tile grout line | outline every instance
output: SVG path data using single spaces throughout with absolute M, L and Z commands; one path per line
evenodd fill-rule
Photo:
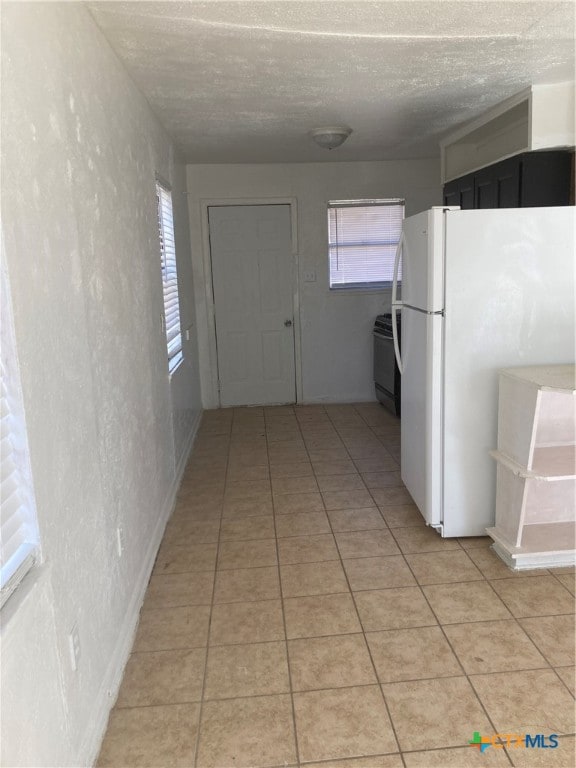
M 460 674 L 452 674 L 439 677 L 413 678 L 383 682 L 359 683 L 339 686 L 335 688 L 306 688 L 294 690 L 294 693 L 319 693 L 329 690 L 345 690 L 359 688 L 372 688 L 384 685 L 400 685 L 405 683 L 424 682 L 433 680 L 460 679 L 466 675 Z M 199 704 L 201 700 L 192 698 L 179 701 L 173 701 L 162 703 L 157 703 L 117 706 L 117 710 L 139 710 L 149 708 L 179 706 L 186 704 Z M 223 696 L 204 698 L 205 702 L 233 701 L 251 698 L 267 698 L 278 695 L 287 695 L 287 693 L 272 694 L 268 693 L 258 693 L 233 696 Z M 512 670 L 519 673 L 545 670 L 544 666 L 543 667 Z M 359 631 L 345 635 L 336 635 L 322 636 L 331 638 L 355 636 L 364 634 Z M 267 644 L 275 645 L 283 641 L 266 641 L 262 643 L 248 643 L 247 645 Z M 576 734 L 576 731 L 557 735 L 561 736 L 571 736 Z M 438 747 L 435 749 L 461 748 L 461 746 L 455 745 L 451 747 Z M 484 675 L 485 673 L 473 673 L 469 676 L 475 677 Z M 296 639 L 301 640 L 316 639 L 306 637 Z M 498 671 L 486 674 L 500 674 Z M 218 647 L 236 647 L 234 646 L 214 646 Z M 406 751 L 422 751 L 418 750 L 404 750 Z M 195 650 L 205 650 L 203 649 L 191 649 Z
M 382 686 L 371 648 L 366 635 L 366 631 L 360 615 L 354 592 L 351 587 L 347 571 L 344 565 L 344 558 L 341 557 L 342 565 L 350 590 L 351 595 L 363 636 L 365 645 L 367 649 L 379 689 L 391 726 L 403 765 L 406 766 L 406 761 L 403 753 L 403 749 L 393 720 L 391 711 Z M 370 495 L 375 503 L 377 502 L 369 491 Z M 342 554 L 337 542 L 338 552 Z M 390 530 L 385 520 L 384 521 L 389 532 Z M 383 519 L 382 513 L 378 510 Z
M 384 693 L 382 686 L 370 646 L 363 623 L 360 616 L 354 593 L 349 582 L 348 575 L 344 565 L 344 558 L 342 558 L 342 566 L 345 572 L 353 602 L 356 610 L 364 638 L 364 640 L 374 671 L 378 684 L 397 744 L 403 765 L 406 766 L 406 763 L 401 744 L 394 723 L 387 699 Z M 369 489 L 368 491 L 376 506 L 376 507 L 386 526 L 386 530 L 390 533 L 390 529 L 379 508 L 373 495 Z M 381 440 L 382 446 L 386 449 Z
M 481 700 L 466 671 L 458 655 L 455 651 L 439 619 L 416 576 L 409 563 L 405 558 L 406 563 L 416 581 L 422 595 L 434 617 L 454 657 L 459 665 L 468 684 L 492 728 L 494 733 L 498 732 L 496 727 L 485 706 Z M 505 752 L 510 764 L 513 765 L 511 758 L 505 750 Z M 457 583 L 466 583 L 464 582 L 454 582 Z M 472 563 L 473 561 L 469 558 Z
M 344 691 L 349 689 L 382 687 L 384 685 L 394 686 L 409 683 L 427 682 L 437 680 L 461 679 L 470 675 L 460 673 L 436 677 L 412 678 L 382 682 L 377 677 L 376 682 L 351 684 L 332 687 L 294 689 L 293 694 L 321 693 L 332 690 Z M 205 702 L 231 701 L 258 698 L 269 698 L 273 696 L 282 696 L 289 695 L 291 691 L 286 692 L 246 694 L 205 698 Z M 362 631 L 341 635 L 329 635 L 325 638 L 336 638 L 363 635 Z M 512 671 L 521 673 L 547 670 L 543 667 L 514 670 Z M 121 709 L 139 709 L 145 707 L 159 706 L 155 704 L 121 707 Z M 192 700 L 183 702 L 172 702 L 164 706 L 178 705 L 184 703 L 199 703 Z M 486 673 L 473 673 L 471 677 L 479 677 Z M 267 644 L 277 644 L 283 641 L 267 641 Z M 296 641 L 314 639 L 306 637 L 304 638 L 295 638 Z M 563 735 L 572 735 L 576 733 L 576 725 L 574 731 Z M 227 648 L 238 646 L 214 646 Z M 500 674 L 500 671 L 488 674 Z M 248 643 L 245 645 L 255 645 L 255 643 Z
M 543 657 L 548 665 L 548 668 L 553 672 L 556 677 L 572 696 L 576 700 L 576 695 L 571 690 L 568 685 L 557 672 L 556 669 L 548 657 L 537 645 L 532 639 L 520 622 L 519 619 L 526 618 L 543 618 L 545 615 L 539 617 L 533 616 L 517 617 L 513 615 L 511 610 L 502 598 L 494 588 L 490 581 L 486 579 L 490 585 L 491 589 L 504 604 L 511 614 L 516 623 L 529 641 Z M 552 616 L 561 615 L 566 615 L 570 616 L 574 614 L 547 614 Z M 542 574 L 554 576 L 555 575 L 547 570 L 547 574 Z M 555 579 L 563 587 L 562 583 Z M 524 577 L 527 578 L 534 578 L 532 577 Z
M 433 609 L 425 594 L 421 584 L 419 582 L 404 553 L 400 547 L 397 538 L 391 530 L 391 535 L 402 553 L 405 562 L 417 584 L 419 589 L 431 612 L 437 622 L 437 625 L 440 629 L 454 656 L 468 683 L 486 716 L 490 724 L 494 727 L 494 724 L 482 702 L 481 702 L 475 689 L 468 677 L 462 663 L 451 644 L 436 613 Z M 383 691 L 382 691 L 384 699 L 387 700 Z M 507 755 L 509 762 L 512 763 L 509 756 Z M 405 764 L 404 758 L 402 754 L 402 758 Z M 441 679 L 439 678 L 430 678 L 433 679 Z M 467 558 L 472 562 L 471 558 Z
M 206 640 L 206 645 L 202 686 L 200 697 L 196 740 L 193 759 L 193 767 L 197 765 L 199 754 L 201 735 L 202 721 L 205 693 L 207 681 L 210 641 L 210 636 L 216 586 L 218 560 L 220 548 L 220 538 L 223 516 L 224 499 L 222 499 L 220 511 L 218 534 L 218 540 L 216 550 L 216 557 L 214 565 L 214 575 Z M 230 446 L 233 427 L 233 418 L 232 416 L 230 427 L 230 437 L 228 440 L 228 450 L 225 473 L 224 490 L 226 487 L 229 463 Z
M 540 649 L 524 627 L 522 625 L 518 619 L 523 617 L 517 617 L 513 616 L 514 621 L 529 642 L 544 659 L 548 668 L 552 670 L 561 681 L 560 676 L 556 672 L 553 665 L 544 652 L 540 650 Z
M 365 631 L 350 583 L 348 575 L 344 566 L 342 555 L 335 535 L 332 526 L 332 522 L 329 517 L 329 522 L 339 555 L 339 562 L 348 586 L 349 592 L 356 615 L 361 634 L 371 663 L 375 681 L 384 705 L 390 725 L 402 764 L 406 766 L 400 743 L 387 701 L 381 686 L 377 670 L 370 647 L 367 640 Z M 360 686 L 350 686 L 354 688 Z
M 300 751 L 296 719 L 294 696 L 294 691 L 292 679 L 286 619 L 281 576 L 279 546 L 276 525 L 276 520 L 274 494 L 272 493 L 272 509 L 275 534 L 275 545 L 276 551 L 278 583 L 280 594 L 280 602 L 284 632 L 284 644 L 286 656 L 286 661 L 291 709 L 296 762 L 299 767 L 301 763 L 300 758 Z M 269 464 L 270 482 L 272 492 L 272 484 L 269 445 L 266 426 L 266 410 L 264 413 L 266 444 Z
M 286 628 L 286 637 L 288 661 L 289 671 L 290 677 L 291 695 L 293 706 L 294 726 L 297 743 L 297 748 L 299 765 L 302 765 L 300 758 L 300 752 L 298 742 L 298 736 L 296 722 L 295 712 L 294 693 L 291 675 L 290 655 L 288 641 L 288 633 Z M 326 508 L 323 495 L 320 491 L 318 479 L 313 469 L 313 477 L 316 483 L 322 504 L 324 514 L 328 520 L 329 527 L 331 527 Z M 313 464 L 311 459 L 310 452 L 303 434 L 300 422 L 298 422 L 299 429 L 304 445 L 304 449 L 308 457 L 308 460 L 313 468 Z M 285 618 L 284 607 L 285 599 L 282 590 L 282 581 L 281 587 L 282 609 Z M 322 413 L 329 418 L 324 407 L 322 407 Z M 278 558 L 278 567 L 280 573 L 280 558 Z M 301 565 L 304 563 L 296 563 L 293 565 Z M 326 561 L 329 562 L 336 562 L 334 561 Z

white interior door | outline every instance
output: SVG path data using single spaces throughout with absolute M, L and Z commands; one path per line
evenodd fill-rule
M 209 226 L 216 327 L 220 398 L 221 406 L 258 405 L 296 402 L 293 306 L 293 266 L 290 207 L 286 204 L 275 205 L 209 206 Z

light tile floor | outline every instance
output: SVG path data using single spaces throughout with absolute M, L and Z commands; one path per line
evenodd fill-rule
M 99 766 L 237 768 L 308 765 L 312 768 L 395 768 L 399 766 L 574 766 L 574 574 L 568 569 L 514 574 L 490 551 L 488 538 L 445 540 L 426 527 L 402 485 L 399 473 L 399 423 L 378 404 L 235 409 L 206 412 L 151 578 L 133 650 L 99 758 Z M 476 730 L 485 736 L 497 733 L 560 733 L 557 749 L 488 748 L 483 754 L 467 745 Z

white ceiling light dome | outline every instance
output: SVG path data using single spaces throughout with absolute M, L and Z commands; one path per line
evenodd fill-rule
M 311 138 L 321 147 L 330 150 L 341 146 L 352 133 L 352 129 L 342 126 L 330 126 L 328 127 L 323 127 L 312 130 L 310 133 Z

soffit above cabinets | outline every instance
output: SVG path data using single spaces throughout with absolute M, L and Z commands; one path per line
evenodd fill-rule
M 173 139 L 191 163 L 292 162 L 378 160 L 437 156 L 440 137 L 532 84 L 557 82 L 574 79 L 574 6 L 571 0 L 436 0 L 425 2 L 418 0 L 265 0 L 234 0 L 191 2 L 88 2 L 96 22 Z M 307 132 L 323 125 L 348 125 L 354 132 L 341 148 L 331 151 L 316 147 Z
M 576 144 L 575 127 L 575 102 L 574 81 L 549 85 L 533 86 L 523 91 L 487 112 L 471 123 L 459 128 L 441 141 L 442 181 L 449 181 L 509 157 L 516 156 L 523 152 L 557 148 L 571 148 Z

